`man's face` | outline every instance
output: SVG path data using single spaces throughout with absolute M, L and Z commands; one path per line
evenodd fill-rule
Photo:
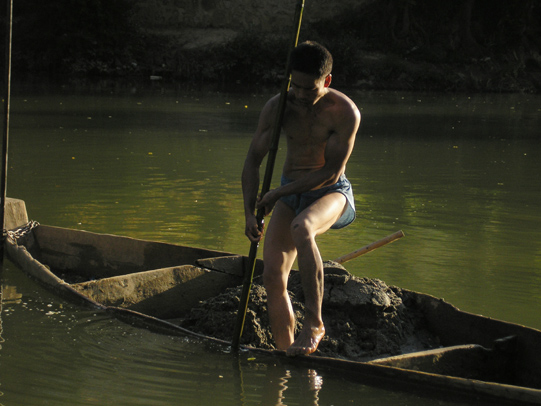
M 326 89 L 330 83 L 330 75 L 326 77 L 321 78 L 297 71 L 293 70 L 291 76 L 291 88 L 294 92 L 295 100 L 300 104 L 307 107 L 313 105 L 326 93 Z

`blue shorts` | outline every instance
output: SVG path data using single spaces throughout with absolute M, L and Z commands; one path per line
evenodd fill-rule
M 294 210 L 296 215 L 297 215 L 317 200 L 330 193 L 337 192 L 342 194 L 346 197 L 348 205 L 343 215 L 338 219 L 336 223 L 331 226 L 332 229 L 339 229 L 345 227 L 353 222 L 356 217 L 354 199 L 352 188 L 351 184 L 343 173 L 335 184 L 318 189 L 298 194 L 290 195 L 280 198 L 281 201 Z M 282 175 L 281 182 L 282 186 L 292 182 L 293 180 L 289 179 Z

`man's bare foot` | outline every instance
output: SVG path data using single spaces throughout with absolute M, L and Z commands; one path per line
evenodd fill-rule
M 316 351 L 320 342 L 325 334 L 325 329 L 323 325 L 320 327 L 307 327 L 302 329 L 297 339 L 293 343 L 286 351 L 286 356 L 308 355 Z

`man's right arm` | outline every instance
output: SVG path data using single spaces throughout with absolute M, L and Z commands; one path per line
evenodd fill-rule
M 274 112 L 277 98 L 275 97 L 267 102 L 260 115 L 258 126 L 250 145 L 244 165 L 242 176 L 242 186 L 246 224 L 245 232 L 248 238 L 252 241 L 258 241 L 261 237 L 261 233 L 258 227 L 255 215 L 255 210 L 259 188 L 260 179 L 259 172 L 262 161 L 269 151 L 272 137 Z

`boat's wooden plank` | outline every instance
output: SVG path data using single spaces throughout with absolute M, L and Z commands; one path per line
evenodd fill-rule
M 124 322 L 140 328 L 144 328 L 156 333 L 178 336 L 185 337 L 187 336 L 201 339 L 225 346 L 230 346 L 229 342 L 213 337 L 200 334 L 182 327 L 170 321 L 158 318 L 129 309 L 117 307 L 109 307 L 105 310 L 118 319 Z
M 40 280 L 44 283 L 52 286 L 61 284 L 64 282 L 48 269 L 48 267 L 45 266 L 34 258 L 28 251 L 25 246 L 18 246 L 15 242 L 8 238 L 5 243 L 6 250 L 10 258 L 22 268 L 32 277 Z
M 247 258 L 241 255 L 230 255 L 224 256 L 198 259 L 196 262 L 199 266 L 206 268 L 243 277 Z M 256 260 L 254 275 L 254 277 L 260 276 L 263 271 L 263 260 Z
M 433 333 L 439 336 L 443 346 L 447 346 L 474 343 L 490 348 L 496 340 L 503 337 L 516 336 L 516 350 L 506 366 L 510 376 L 514 376 L 514 384 L 541 389 L 541 339 L 541 331 L 511 323 L 477 315 L 462 311 L 443 300 L 425 294 L 403 290 L 423 308 L 427 325 Z
M 76 291 L 68 284 L 58 277 L 47 267 L 32 257 L 28 251 L 24 246 L 17 245 L 15 242 L 8 238 L 5 242 L 4 246 L 9 257 L 14 262 L 20 267 L 31 277 L 66 299 L 84 305 L 102 308 L 100 304 Z
M 504 383 L 510 383 L 507 366 L 514 354 L 513 351 L 500 351 L 496 349 L 488 349 L 479 345 L 471 344 L 467 345 L 454 346 L 429 350 L 372 360 L 369 363 L 443 375 Z
M 103 305 L 125 308 L 163 319 L 177 318 L 182 316 L 201 301 L 217 295 L 230 287 L 236 286 L 241 283 L 242 278 L 224 273 L 212 271 L 191 265 L 184 265 L 176 267 L 172 267 L 118 276 L 75 284 L 71 286 L 82 294 Z
M 90 278 L 103 278 L 137 272 L 187 264 L 195 265 L 195 261 L 200 258 L 224 256 L 232 254 L 222 252 L 157 242 L 147 241 L 106 234 L 97 234 L 89 232 L 41 225 L 34 230 L 34 235 L 38 243 L 40 260 L 55 269 L 68 272 L 77 272 Z
M 443 358 L 453 356 L 461 356 L 465 354 L 472 354 L 476 352 L 489 352 L 490 350 L 475 344 L 471 344 L 467 345 L 463 345 L 440 348 L 415 352 L 411 353 L 375 359 L 368 362 L 374 364 L 394 366 L 400 367 L 406 369 L 414 369 L 423 370 L 415 366 L 421 363 L 430 363 L 439 362 Z
M 240 255 L 233 255 L 229 256 L 206 258 L 201 258 L 196 261 L 197 265 L 205 268 L 227 273 L 243 277 L 245 257 Z

